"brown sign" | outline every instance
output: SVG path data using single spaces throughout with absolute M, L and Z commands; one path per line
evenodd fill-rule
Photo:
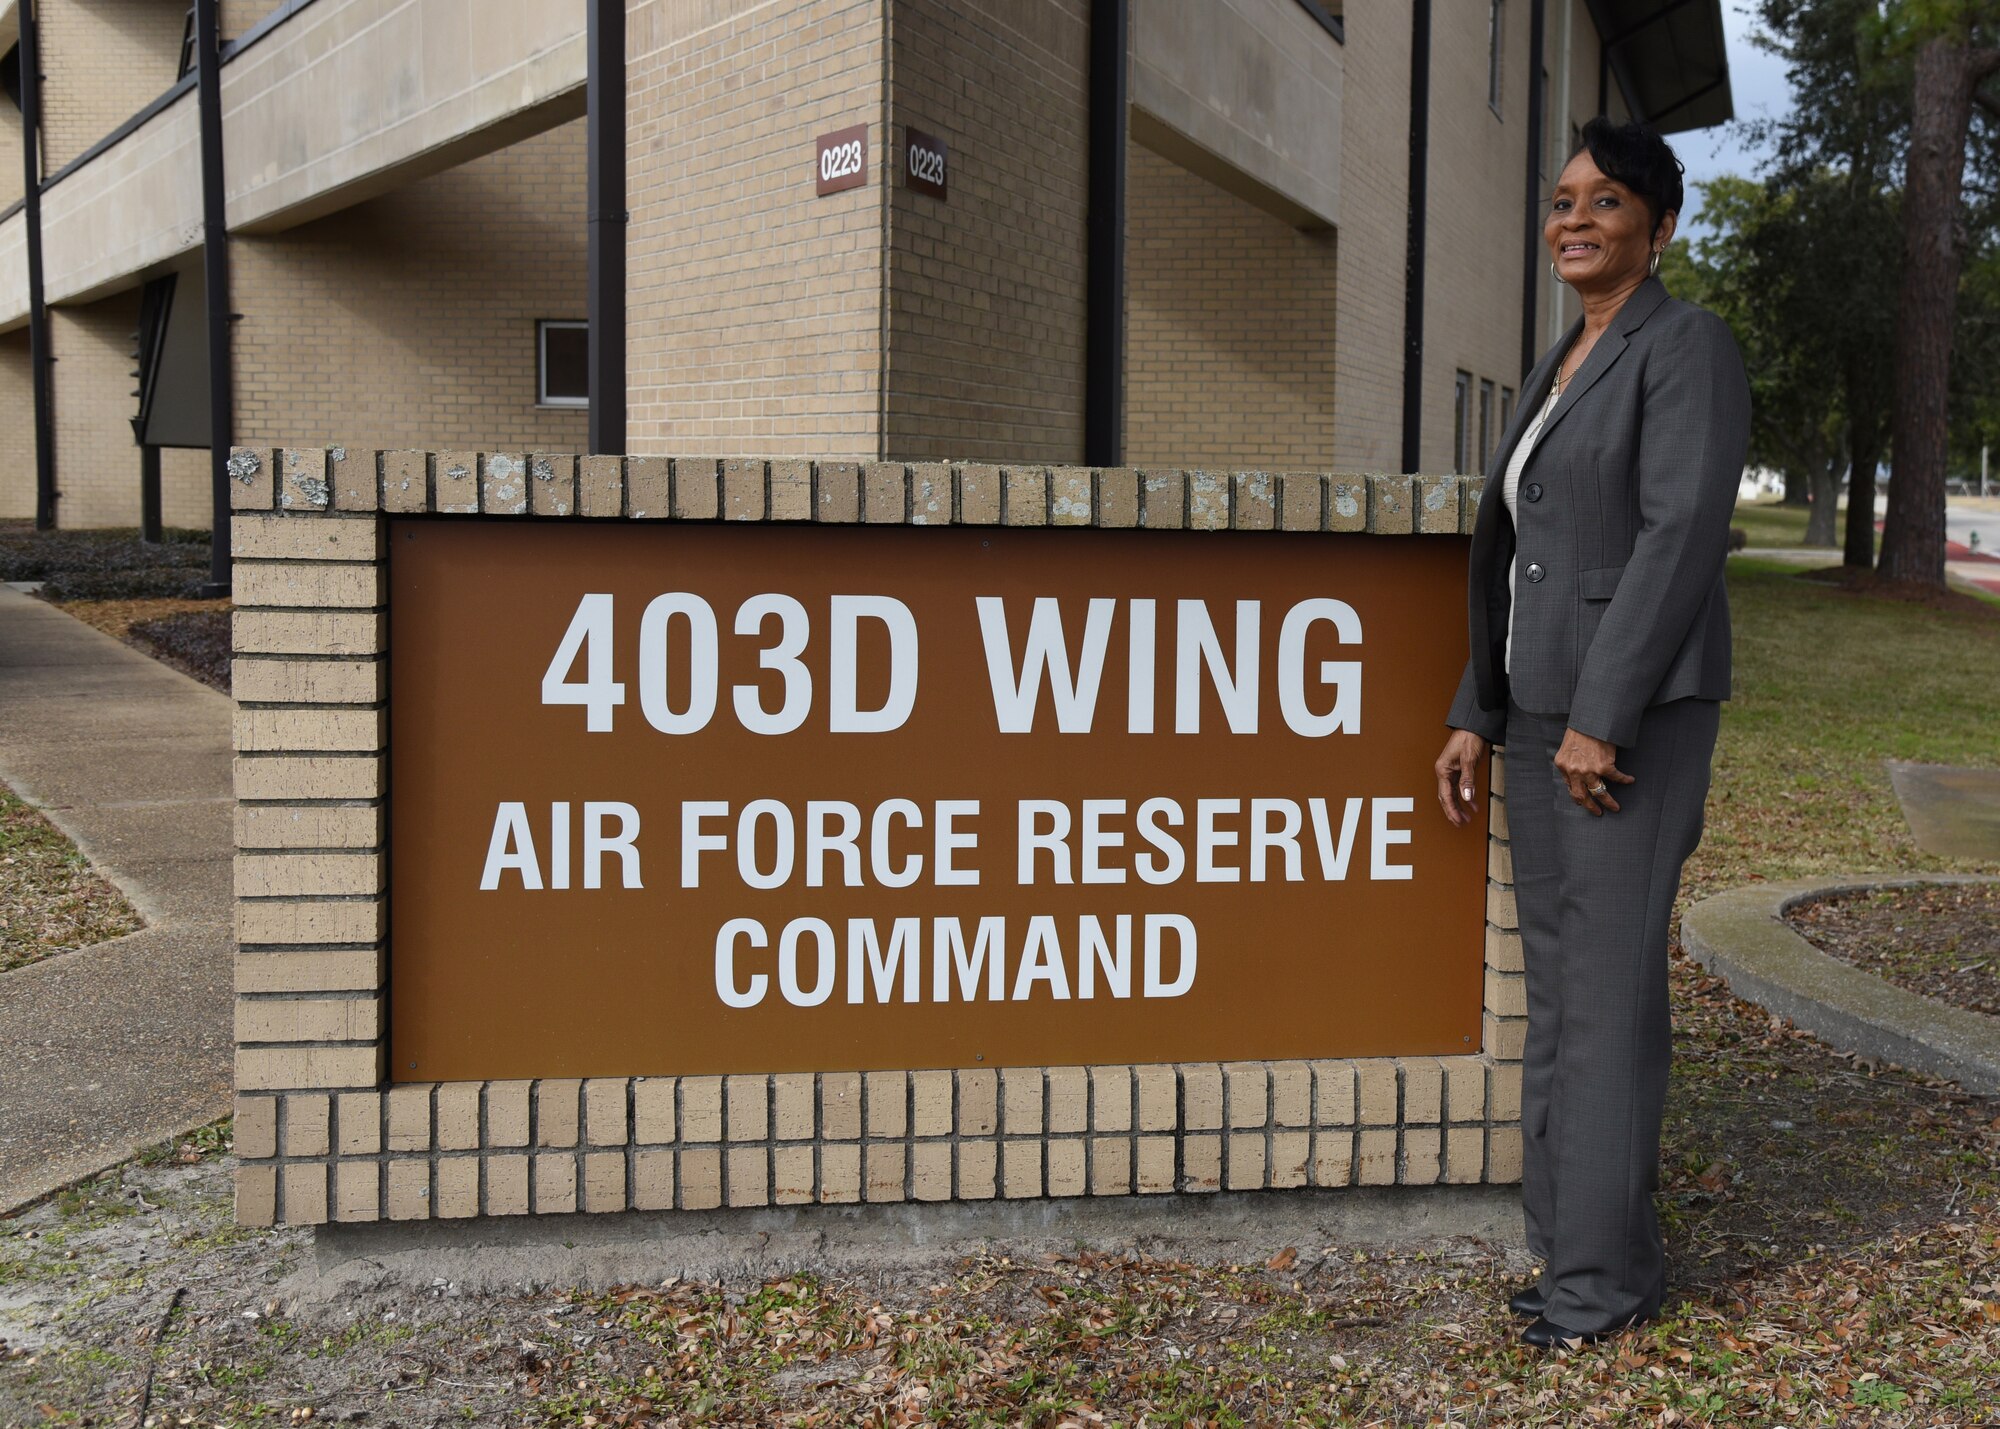
M 867 126 L 865 122 L 819 136 L 816 142 L 815 169 L 816 195 L 825 195 L 865 185 L 867 181 Z
M 1436 814 L 1430 769 L 1462 655 L 1464 543 L 1454 539 L 982 529 L 570 526 L 402 521 L 391 528 L 391 1066 L 398 1081 L 1468 1053 L 1480 1044 L 1485 838 Z
M 906 185 L 915 191 L 943 199 L 948 198 L 948 151 L 944 141 L 917 129 L 909 128 L 906 132 Z

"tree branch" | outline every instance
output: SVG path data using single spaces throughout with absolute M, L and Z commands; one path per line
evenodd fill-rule
M 2000 47 L 1974 49 L 1969 52 L 1968 59 L 1969 76 L 1973 84 L 1977 86 L 2000 69 Z

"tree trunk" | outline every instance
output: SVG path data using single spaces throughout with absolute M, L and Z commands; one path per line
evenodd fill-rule
M 1869 570 L 1874 564 L 1874 515 L 1877 469 L 1882 453 L 1882 418 L 1878 407 L 1867 399 L 1870 387 L 1859 357 L 1849 363 L 1846 375 L 1847 437 L 1850 476 L 1844 540 L 1843 565 Z
M 1816 462 L 1808 474 L 1811 494 L 1811 502 L 1803 544 L 1808 547 L 1832 548 L 1839 544 L 1837 537 L 1836 511 L 1840 487 L 1841 461 L 1837 455 Z
M 1963 21 L 1953 30 L 1926 41 L 1917 53 L 1911 130 L 1903 202 L 1903 268 L 1896 325 L 1896 364 L 1891 445 L 1895 458 L 1879 571 L 1888 579 L 1943 588 L 1945 581 L 1945 469 L 1948 439 L 1948 378 L 1961 252 L 1958 229 L 1966 145 L 1974 86 L 2000 62 L 2000 53 L 1973 50 Z
M 1798 507 L 1808 505 L 1812 499 L 1812 493 L 1817 483 L 1818 477 L 1816 468 L 1812 471 L 1797 471 L 1788 466 L 1783 471 L 1784 491 L 1781 504 L 1788 507 Z

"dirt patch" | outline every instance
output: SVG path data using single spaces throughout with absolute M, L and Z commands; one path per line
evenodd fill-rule
M 1987 1016 L 2000 1016 L 2000 884 L 1969 884 L 1881 890 L 1818 900 L 1792 910 L 1786 921 L 1818 948 L 1909 991 Z
M 143 922 L 118 890 L 98 874 L 70 840 L 4 785 L 0 785 L 0 974 L 59 953 L 128 934 L 141 927 Z
M 1990 618 L 2000 618 L 2000 606 L 1957 590 L 1943 589 L 1916 583 L 1887 580 L 1874 570 L 1848 566 L 1831 566 L 1800 572 L 1798 578 L 1832 585 L 1849 593 L 1922 606 L 1930 609 L 1975 614 Z

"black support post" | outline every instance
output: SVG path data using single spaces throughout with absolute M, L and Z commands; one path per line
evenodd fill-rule
M 161 460 L 160 449 L 157 445 L 141 444 L 141 541 L 150 544 L 161 544 L 164 538 L 161 496 Z
M 212 596 L 227 595 L 231 585 L 230 502 L 227 464 L 233 440 L 233 380 L 228 241 L 220 82 L 221 57 L 217 0 L 196 0 L 196 64 L 204 229 L 204 262 L 208 331 L 212 512 L 211 571 L 206 593 Z
M 1543 123 L 1545 103 L 1544 53 L 1546 28 L 1546 0 L 1532 0 L 1526 173 L 1525 178 L 1523 299 L 1520 368 L 1523 377 L 1532 369 L 1538 355 L 1537 297 L 1541 266 L 1546 260 L 1542 237 L 1541 161 L 1547 141 Z
M 587 127 L 588 445 L 592 453 L 622 456 L 627 450 L 626 286 L 627 239 L 625 0 L 589 0 L 587 23 Z
M 40 137 L 41 108 L 37 18 L 32 0 L 19 0 L 19 42 L 20 94 L 24 141 L 24 190 L 23 211 L 27 264 L 31 382 L 36 463 L 36 530 L 47 531 L 55 527 L 58 501 L 53 428 L 53 359 L 45 300 L 40 199 L 41 188 Z
M 1126 208 L 1128 109 L 1128 0 L 1093 0 L 1090 18 L 1086 342 L 1084 462 L 1093 466 L 1122 465 L 1124 384 Z
M 1428 135 L 1432 0 L 1413 0 L 1412 6 L 1406 258 L 1401 471 L 1418 472 L 1421 460 L 1427 222 Z

